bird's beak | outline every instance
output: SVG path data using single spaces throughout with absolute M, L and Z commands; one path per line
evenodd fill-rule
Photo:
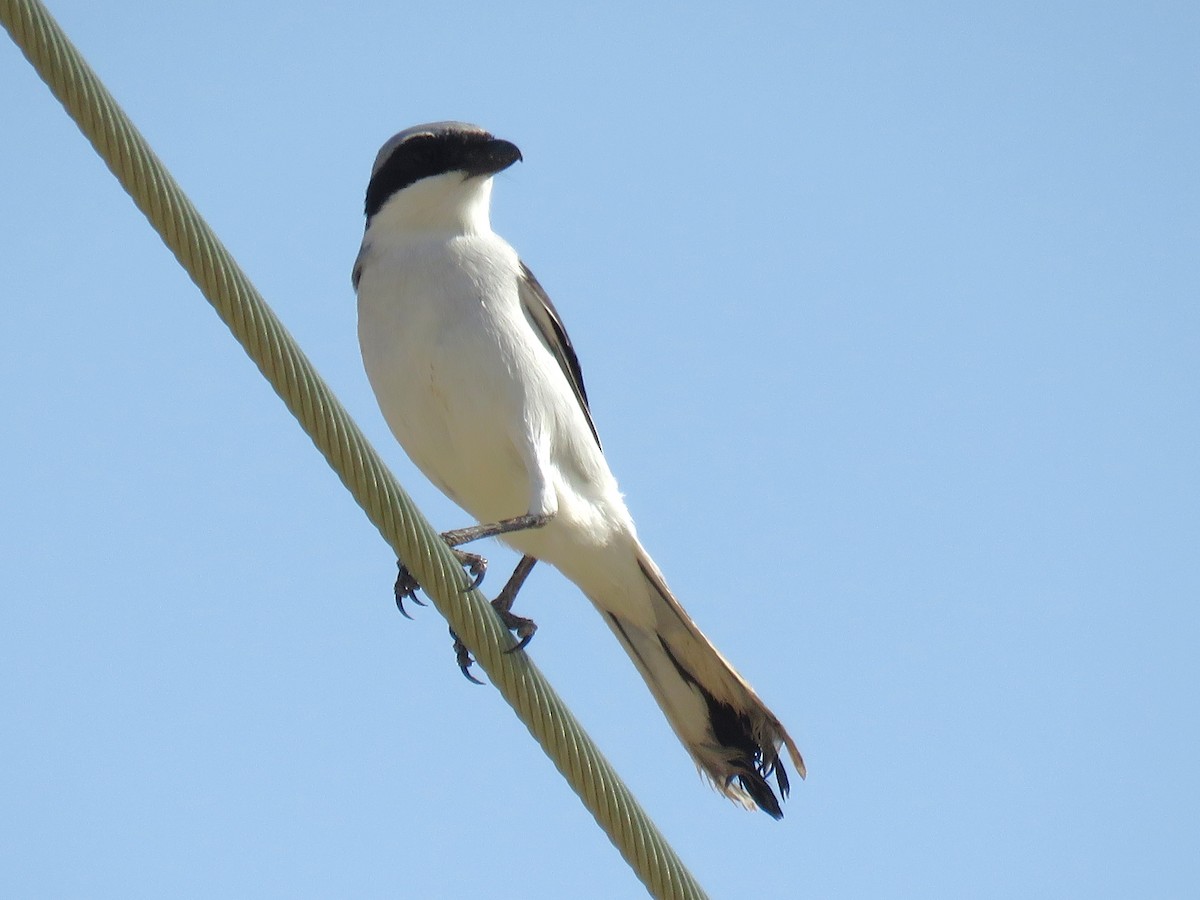
M 492 175 L 504 170 L 523 158 L 519 148 L 514 144 L 503 139 L 493 138 L 480 148 L 478 158 L 474 160 L 468 169 L 468 174 L 473 176 Z

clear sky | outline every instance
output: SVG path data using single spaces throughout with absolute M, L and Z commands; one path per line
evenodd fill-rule
M 57 0 L 50 7 L 437 526 L 468 524 L 411 466 L 387 433 L 359 364 L 350 275 L 362 228 L 362 196 L 376 148 L 397 129 L 438 118 L 473 120 L 520 145 L 526 161 L 497 178 L 493 219 L 553 296 L 579 351 L 597 424 L 645 541 L 683 602 L 787 724 L 810 764 L 779 822 L 740 811 L 706 788 L 599 617 L 557 573 L 536 571 L 517 607 L 541 625 L 530 651 L 713 897 L 1184 897 L 1200 883 L 1200 10 L 1195 3 L 568 4 L 552 3 L 133 4 Z M 395 565 L 384 543 L 14 46 L 0 39 L 0 378 L 6 386 L 0 488 L 0 894 L 9 897 L 644 897 L 643 889 L 494 690 L 467 684 L 455 669 L 445 625 L 431 607 L 404 621 L 388 597 Z M 493 590 L 513 558 L 493 545 Z

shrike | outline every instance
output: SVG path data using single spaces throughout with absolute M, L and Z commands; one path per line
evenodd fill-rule
M 358 299 L 358 332 L 366 372 L 386 421 L 409 457 L 438 488 L 482 524 L 444 535 L 452 546 L 495 534 L 525 556 L 495 604 L 505 621 L 526 644 L 534 624 L 509 612 L 514 594 L 537 559 L 553 565 L 584 592 L 605 620 L 644 679 L 667 720 L 704 775 L 729 799 L 780 819 L 782 810 L 768 779 L 773 773 L 782 798 L 789 792 L 788 775 L 779 754 L 784 747 L 802 778 L 805 763 L 784 727 L 685 612 L 636 535 L 635 526 L 603 454 L 589 408 L 578 359 L 554 305 L 514 249 L 491 229 L 489 209 L 494 176 L 522 158 L 517 146 L 470 124 L 443 122 L 408 128 L 386 142 L 377 156 L 366 193 L 366 230 L 352 276 Z M 402 569 L 397 597 L 416 589 Z M 465 674 L 469 658 L 463 648 L 459 658 Z M 480 558 L 461 554 L 474 563 L 481 578 Z

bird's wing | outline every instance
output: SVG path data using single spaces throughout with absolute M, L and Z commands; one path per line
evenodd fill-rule
M 529 268 L 522 262 L 519 295 L 523 310 L 546 346 L 550 350 L 571 387 L 578 401 L 598 446 L 600 441 L 596 427 L 591 416 L 579 361 L 565 328 L 552 302 Z

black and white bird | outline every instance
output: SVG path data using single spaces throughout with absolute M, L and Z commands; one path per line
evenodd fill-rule
M 516 251 L 490 228 L 490 204 L 494 176 L 522 158 L 517 146 L 471 124 L 442 122 L 408 128 L 393 137 L 379 150 L 366 193 L 366 230 L 352 276 L 358 299 L 358 330 L 365 369 L 387 424 L 410 458 L 433 483 L 481 524 L 446 536 L 452 545 L 495 534 L 525 556 L 497 605 L 508 624 L 527 642 L 533 623 L 509 613 L 513 595 L 536 560 L 555 566 L 591 600 L 632 660 L 676 734 L 699 768 L 724 795 L 748 808 L 759 807 L 777 819 L 783 812 L 768 779 L 773 773 L 782 798 L 790 789 L 781 751 L 785 749 L 802 778 L 804 761 L 783 725 L 687 615 L 637 537 L 634 524 L 604 456 L 588 404 L 578 359 L 555 307 Z

